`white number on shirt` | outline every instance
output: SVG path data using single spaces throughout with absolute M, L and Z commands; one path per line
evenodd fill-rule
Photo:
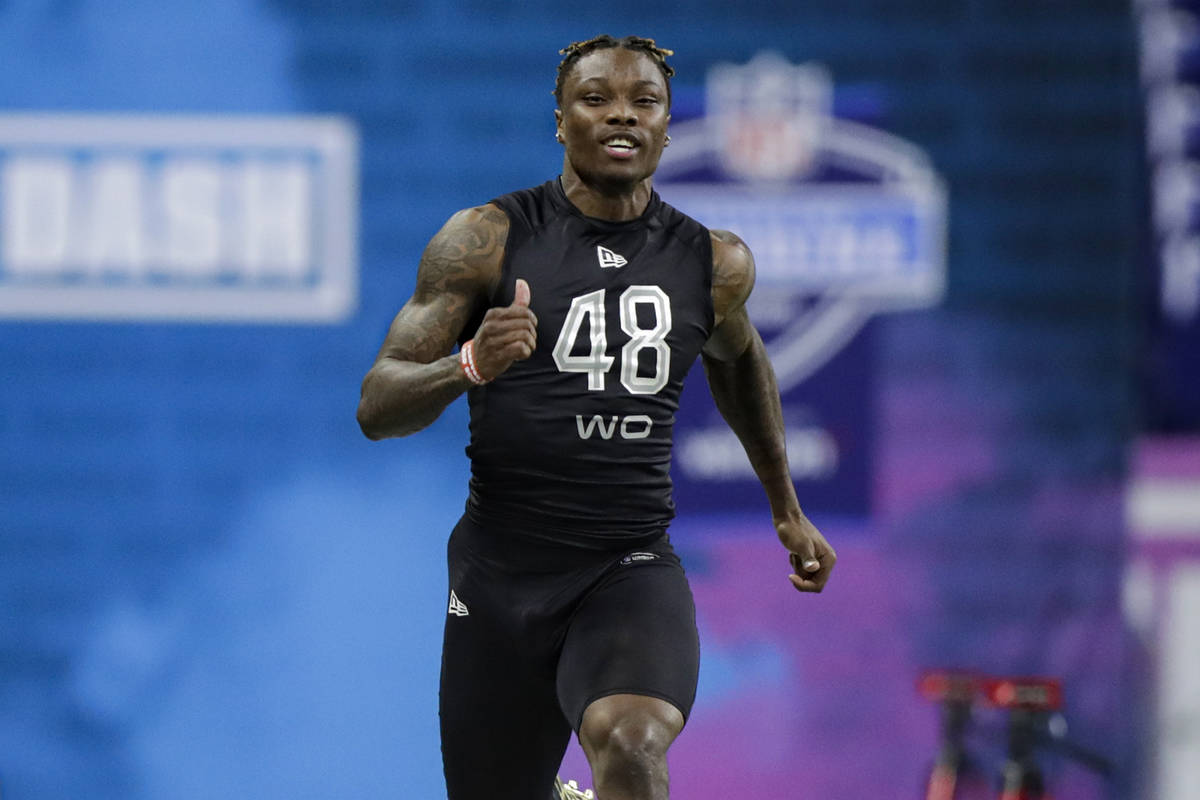
M 621 384 L 633 394 L 655 394 L 666 386 L 669 375 L 671 351 L 664 340 L 672 325 L 669 297 L 657 286 L 643 285 L 634 285 L 625 290 L 620 299 L 620 322 L 623 331 L 632 337 L 622 349 Z M 639 352 L 650 347 L 655 351 L 655 370 L 652 377 L 638 375 Z M 637 307 L 640 303 L 650 305 L 654 312 L 655 322 L 652 328 L 638 328 Z
M 632 338 L 621 350 L 621 383 L 632 394 L 655 394 L 667 385 L 670 369 L 670 349 L 665 340 L 672 324 L 669 297 L 657 285 L 635 285 L 627 288 L 620 297 L 619 309 L 621 329 Z M 604 310 L 605 290 L 597 290 L 573 298 L 553 351 L 554 360 L 560 371 L 585 373 L 588 377 L 588 389 L 594 391 L 604 390 L 605 378 L 615 359 L 606 354 L 607 344 Z M 585 320 L 588 324 L 590 348 L 586 355 L 571 354 Z M 654 375 L 639 375 L 639 356 L 646 348 L 654 352 Z M 640 327 L 638 317 L 638 305 L 647 305 L 653 310 L 654 322 L 651 327 Z
M 573 298 L 553 352 L 556 365 L 561 372 L 580 372 L 588 374 L 588 390 L 603 390 L 605 385 L 605 375 L 615 359 L 606 354 L 606 344 L 604 302 L 605 291 L 601 289 Z M 589 323 L 590 352 L 586 355 L 572 355 L 572 349 L 586 318 Z

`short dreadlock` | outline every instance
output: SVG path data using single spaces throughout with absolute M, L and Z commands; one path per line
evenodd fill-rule
M 666 63 L 666 57 L 673 55 L 675 51 L 657 46 L 653 39 L 634 36 L 627 36 L 617 39 L 605 33 L 585 41 L 573 42 L 565 48 L 559 51 L 564 57 L 558 67 L 554 94 L 557 104 L 561 107 L 564 83 L 572 68 L 582 57 L 596 50 L 620 47 L 644 53 L 652 59 L 661 71 L 666 81 L 669 107 L 670 101 L 670 80 L 676 71 Z

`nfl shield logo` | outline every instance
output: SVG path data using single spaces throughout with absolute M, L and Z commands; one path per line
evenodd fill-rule
M 789 431 L 788 451 L 793 480 L 811 488 L 827 509 L 859 515 L 871 509 L 873 409 L 862 387 L 871 378 L 869 339 L 857 335 L 874 315 L 936 304 L 944 291 L 946 191 L 935 168 L 921 148 L 858 120 L 835 117 L 831 74 L 815 63 L 793 65 L 777 54 L 762 54 L 744 65 L 719 65 L 709 71 L 705 115 L 671 121 L 674 145 L 664 153 L 654 180 L 665 201 L 713 229 L 727 229 L 742 237 L 755 253 L 757 287 L 746 308 L 765 343 L 776 374 Z M 704 398 L 694 407 L 689 397 L 709 394 L 689 379 L 676 420 L 675 496 L 702 508 L 759 507 L 762 490 L 739 442 Z M 840 365 L 817 382 L 808 378 L 841 355 Z
M 790 181 L 804 176 L 811 168 L 831 113 L 832 80 L 824 68 L 815 64 L 793 65 L 778 54 L 764 52 L 745 65 L 719 64 L 709 71 L 707 86 L 707 118 L 725 169 L 735 176 L 752 181 Z

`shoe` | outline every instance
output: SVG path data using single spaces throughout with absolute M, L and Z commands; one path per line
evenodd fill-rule
M 554 787 L 554 800 L 595 800 L 595 796 L 592 790 L 581 790 L 576 781 L 572 780 L 564 784 L 560 778 L 556 776 Z

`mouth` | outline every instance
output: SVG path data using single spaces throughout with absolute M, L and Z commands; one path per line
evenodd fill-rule
M 640 147 L 640 143 L 633 136 L 626 134 L 617 134 L 608 137 L 601 142 L 604 147 L 605 152 L 611 157 L 619 159 L 627 159 L 632 158 Z

